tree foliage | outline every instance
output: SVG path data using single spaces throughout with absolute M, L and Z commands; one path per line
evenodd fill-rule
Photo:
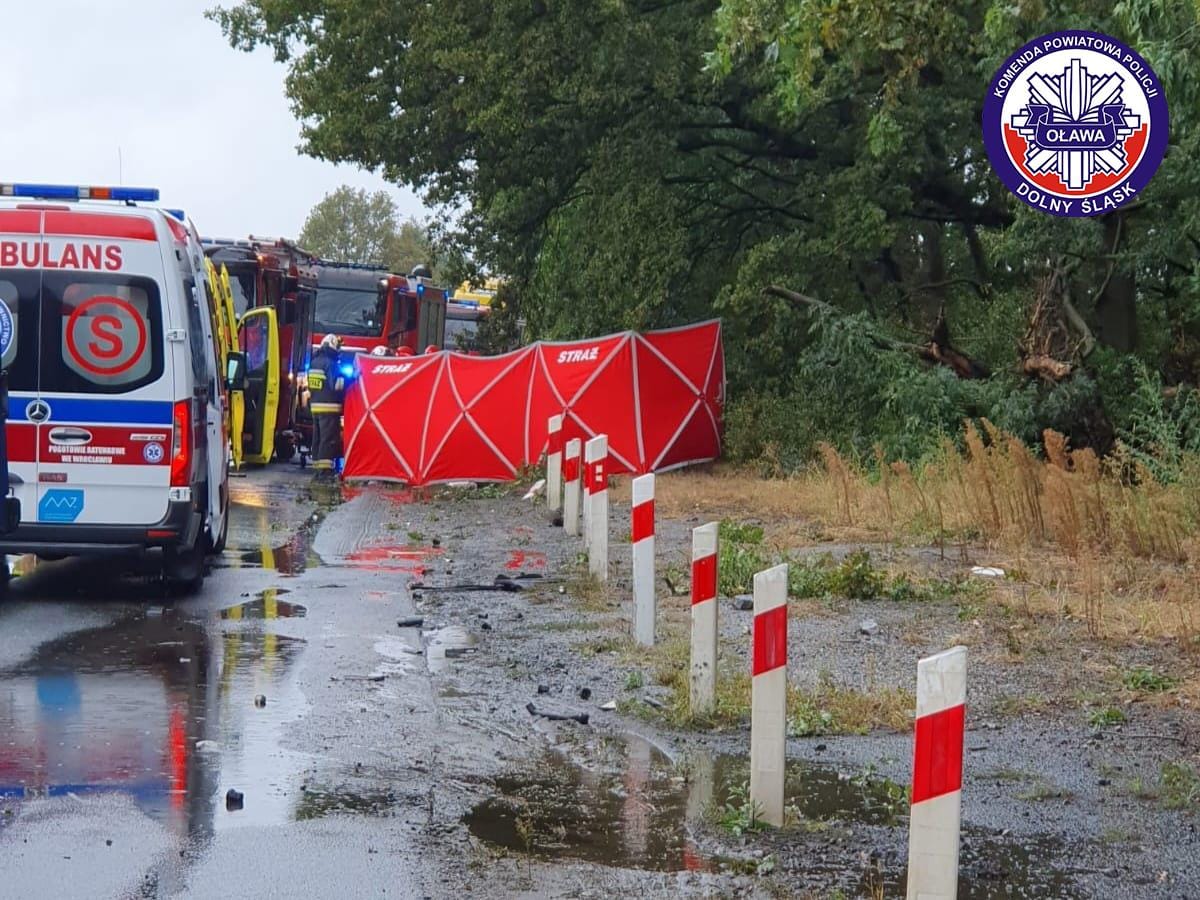
M 1200 383 L 1200 5 L 1194 0 L 482 0 L 411 4 L 377 0 L 245 0 L 212 13 L 235 47 L 269 46 L 288 67 L 287 89 L 302 124 L 306 153 L 373 168 L 462 213 L 455 235 L 460 259 L 509 275 L 505 313 L 525 320 L 530 336 L 563 337 L 721 316 L 725 322 L 733 423 L 774 411 L 797 460 L 822 436 L 860 451 L 885 432 L 894 452 L 912 457 L 968 415 L 992 415 L 1030 438 L 1055 421 L 1080 441 L 1095 440 L 1099 418 L 1129 436 L 1128 384 L 1137 365 L 1168 386 Z M 1108 32 L 1138 49 L 1161 75 L 1171 113 L 1170 148 L 1157 176 L 1135 202 L 1095 219 L 1058 219 L 1029 210 L 1005 190 L 986 161 L 979 122 L 987 84 L 999 63 L 1023 41 L 1062 27 Z M 1095 336 L 1064 383 L 1032 380 L 1018 371 L 1034 306 L 1049 293 Z M 957 345 L 996 374 L 984 382 L 964 383 L 869 334 L 919 343 L 941 322 Z M 773 284 L 819 298 L 839 313 L 832 318 L 762 293 Z
M 302 247 L 325 258 L 345 262 L 381 265 L 394 272 L 407 273 L 417 264 L 431 264 L 432 249 L 427 231 L 413 219 L 401 221 L 394 200 L 384 191 L 369 193 L 365 190 L 342 186 L 327 195 L 312 208 L 305 222 L 298 241 Z

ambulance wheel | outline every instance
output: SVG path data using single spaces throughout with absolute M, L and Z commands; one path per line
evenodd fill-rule
M 216 540 L 211 542 L 210 551 L 211 555 L 219 555 L 226 549 L 229 526 L 230 513 L 228 503 L 225 512 L 222 518 L 220 532 Z
M 201 532 L 190 547 L 173 547 L 164 550 L 163 574 L 169 588 L 184 594 L 196 593 L 203 583 L 205 568 L 205 539 Z

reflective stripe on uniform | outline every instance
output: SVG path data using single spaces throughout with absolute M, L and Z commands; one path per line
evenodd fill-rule
M 342 414 L 342 404 L 338 403 L 320 402 L 310 402 L 310 409 L 313 415 L 332 414 Z
M 319 390 L 323 388 L 325 380 L 325 373 L 317 369 L 308 371 L 307 382 L 309 387 L 314 390 Z
M 333 460 L 325 459 L 317 459 L 312 461 L 312 467 L 316 470 L 331 470 L 334 464 Z

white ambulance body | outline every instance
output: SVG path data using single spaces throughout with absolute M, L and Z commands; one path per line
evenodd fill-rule
M 134 206 L 133 201 L 157 201 L 157 190 L 0 184 L 0 366 L 7 372 L 9 391 L 7 431 L 10 480 L 23 512 L 18 531 L 0 539 L 0 553 L 33 553 L 49 558 L 96 554 L 160 552 L 167 579 L 193 587 L 203 578 L 205 554 L 222 550 L 228 525 L 228 443 L 223 432 L 224 374 L 220 372 L 202 250 L 195 231 L 166 210 Z M 126 204 L 82 202 L 98 198 Z

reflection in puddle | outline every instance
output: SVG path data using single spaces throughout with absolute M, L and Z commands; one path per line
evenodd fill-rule
M 238 558 L 241 567 L 259 567 L 275 571 L 284 576 L 296 576 L 302 574 L 309 568 L 319 567 L 321 560 L 309 550 L 309 534 L 304 530 L 295 534 L 285 543 L 276 547 L 266 547 L 241 553 Z
M 262 536 L 262 542 L 234 549 L 231 545 L 225 564 L 235 568 L 258 567 L 275 571 L 284 576 L 298 576 L 309 569 L 321 566 L 321 560 L 311 550 L 312 537 L 323 518 L 322 512 L 314 514 L 281 544 L 275 546 L 271 539 L 278 539 L 277 535 L 272 538 L 271 507 L 253 507 L 255 516 L 255 534 Z
M 440 672 L 446 668 L 447 661 L 473 652 L 478 643 L 477 637 L 458 625 L 449 625 L 442 628 L 425 632 L 427 665 L 430 672 Z
M 220 611 L 220 618 L 228 620 L 267 620 L 283 618 L 302 618 L 306 616 L 307 609 L 302 605 L 279 600 L 278 595 L 288 592 L 282 590 L 268 589 L 260 594 L 257 599 L 225 608 Z
M 498 795 L 478 804 L 463 819 L 473 834 L 494 845 L 547 857 L 572 857 L 614 866 L 671 871 L 714 868 L 720 861 L 704 859 L 690 838 L 694 829 L 728 802 L 749 776 L 746 757 L 696 755 L 677 765 L 642 737 L 630 736 L 604 741 L 597 766 L 585 768 L 557 753 L 549 753 L 533 774 L 502 777 L 495 782 Z M 905 827 L 907 810 L 903 794 L 892 782 L 873 776 L 848 778 L 831 768 L 794 761 L 788 764 L 787 803 L 806 822 Z M 965 900 L 995 896 L 998 880 L 1004 884 L 1004 897 L 1071 896 L 1069 881 L 1050 867 L 1062 850 L 1051 841 L 1020 842 L 968 828 L 964 841 L 959 896 Z M 851 887 L 859 876 L 859 860 L 822 852 L 804 871 Z M 905 877 L 901 866 L 882 873 L 887 896 L 903 895 Z
M 283 821 L 293 815 L 297 782 L 306 760 L 281 748 L 285 724 L 304 714 L 306 702 L 292 676 L 293 663 L 305 642 L 271 632 L 265 621 L 255 628 L 230 627 L 220 618 L 199 621 L 167 608 L 133 616 L 108 627 L 77 633 L 43 645 L 32 659 L 0 675 L 0 824 L 19 822 L 22 804 L 34 798 L 116 792 L 130 796 L 141 813 L 164 823 L 181 836 L 200 838 L 226 827 Z M 246 793 L 245 810 L 227 813 L 223 796 L 230 787 Z M 257 601 L 264 621 L 282 604 L 266 594 Z M 270 699 L 265 708 L 255 708 L 254 697 L 261 694 Z

